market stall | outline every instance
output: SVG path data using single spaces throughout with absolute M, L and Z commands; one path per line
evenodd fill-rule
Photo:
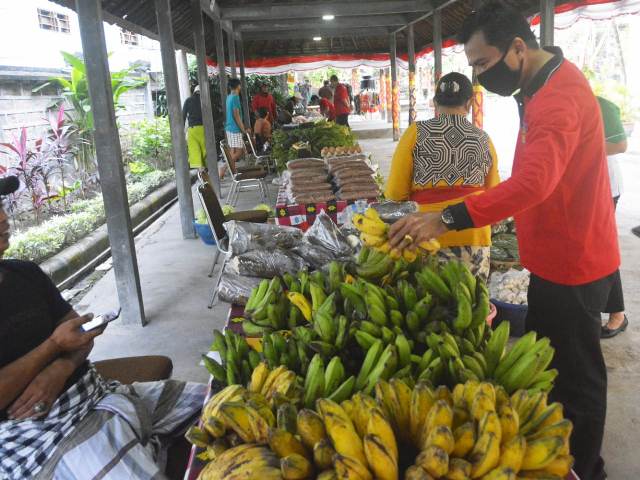
M 211 350 L 204 362 L 212 376 L 212 388 L 199 423 L 186 434 L 194 446 L 188 479 L 224 479 L 250 471 L 271 478 L 511 478 L 570 478 L 572 459 L 567 446 L 572 423 L 562 417 L 562 405 L 546 400 L 558 371 L 548 368 L 554 352 L 547 339 L 529 333 L 509 347 L 510 323 L 504 322 L 494 330 L 487 326 L 490 308 L 488 287 L 458 262 L 438 263 L 435 259 L 437 241 L 390 251 L 386 241 L 387 223 L 411 211 L 411 205 L 378 205 L 352 217 L 351 239 L 324 213 L 306 233 L 291 227 L 270 226 L 282 230 L 281 235 L 259 233 L 230 236 L 231 246 L 240 252 L 236 259 L 253 253 L 251 263 L 237 261 L 236 275 L 262 277 L 257 283 L 247 283 L 227 297 L 244 305 L 232 305 L 224 332 L 215 331 Z M 325 248 L 334 258 L 311 266 L 309 254 L 301 257 L 304 268 L 291 268 L 285 263 L 268 261 L 270 270 L 257 265 L 266 252 L 286 245 L 293 251 L 305 243 Z

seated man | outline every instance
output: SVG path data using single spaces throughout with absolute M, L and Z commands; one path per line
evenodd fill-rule
M 180 434 L 199 414 L 206 392 L 206 385 L 173 381 L 141 383 L 126 385 L 105 381 L 87 359 L 94 340 L 103 330 L 83 331 L 80 327 L 92 318 L 91 314 L 80 316 L 67 303 L 50 280 L 35 263 L 15 260 L 1 260 L 9 245 L 9 221 L 2 207 L 3 196 L 15 192 L 19 185 L 16 177 L 0 178 L 0 479 L 54 478 L 59 479 L 150 479 L 163 478 L 161 462 L 165 452 L 161 441 Z
M 265 145 L 271 142 L 272 130 L 272 126 L 268 119 L 269 112 L 266 108 L 262 107 L 258 109 L 258 117 L 255 122 L 254 127 L 254 133 L 256 145 L 256 149 L 259 153 L 264 151 Z

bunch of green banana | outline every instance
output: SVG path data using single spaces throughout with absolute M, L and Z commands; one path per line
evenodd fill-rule
M 554 350 L 547 337 L 536 341 L 536 333 L 532 331 L 520 338 L 499 362 L 492 377 L 510 393 L 522 389 L 528 389 L 550 391 L 558 373 L 555 369 L 547 370 L 553 358 Z
M 304 396 L 303 403 L 306 408 L 314 408 L 316 401 L 320 398 L 328 398 L 339 403 L 351 396 L 355 383 L 355 376 L 349 376 L 347 379 L 345 368 L 340 357 L 334 356 L 325 367 L 323 359 L 320 354 L 316 354 L 312 359 L 307 372 L 304 382 Z
M 243 337 L 229 330 L 225 330 L 224 334 L 216 329 L 213 333 L 214 339 L 210 349 L 213 352 L 217 352 L 222 362 L 220 363 L 206 355 L 201 356 L 206 368 L 217 381 L 227 385 L 231 385 L 240 383 L 245 384 L 251 378 L 251 373 L 260 361 L 260 354 L 251 348 Z
M 384 277 L 390 274 L 393 270 L 396 263 L 393 259 L 383 252 L 373 250 L 363 247 L 355 269 L 357 276 L 369 281 L 380 281 Z
M 270 282 L 263 280 L 258 287 L 255 288 L 251 295 L 245 308 L 245 319 L 243 322 L 243 329 L 247 336 L 254 337 L 259 336 L 266 332 L 285 329 L 289 326 L 290 305 L 283 293 L 282 283 L 279 277 L 275 277 Z M 297 320 L 293 320 L 297 325 Z

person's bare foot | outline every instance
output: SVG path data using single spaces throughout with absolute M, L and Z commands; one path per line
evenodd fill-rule
M 620 328 L 620 327 L 624 322 L 625 316 L 624 312 L 617 312 L 615 313 L 611 313 L 609 316 L 608 323 L 607 321 L 606 327 L 611 330 L 614 330 Z

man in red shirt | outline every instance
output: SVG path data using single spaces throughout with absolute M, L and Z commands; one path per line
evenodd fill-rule
M 268 112 L 267 121 L 273 124 L 277 118 L 276 103 L 273 96 L 269 92 L 268 85 L 265 81 L 260 84 L 260 91 L 252 98 L 251 108 L 254 113 L 255 118 L 259 118 L 258 112 L 260 108 L 266 108 Z
M 332 75 L 330 78 L 331 85 L 334 90 L 334 102 L 336 118 L 336 124 L 343 125 L 349 127 L 348 118 L 351 111 L 351 106 L 350 99 L 347 87 L 341 83 L 336 75 Z
M 331 121 L 335 121 L 336 119 L 335 107 L 331 100 L 330 94 L 332 94 L 330 89 L 325 89 L 327 90 L 320 89 L 320 94 L 321 98 L 320 103 L 320 112 L 327 120 Z
M 603 126 L 598 104 L 585 78 L 577 67 L 564 59 L 558 48 L 540 49 L 526 19 L 500 2 L 487 2 L 465 21 L 461 37 L 469 61 L 482 85 L 490 91 L 507 97 L 520 90 L 516 97 L 520 111 L 521 123 L 511 178 L 481 194 L 471 196 L 439 213 L 415 214 L 394 224 L 390 233 L 392 246 L 412 240 L 418 243 L 441 235 L 450 229 L 457 230 L 488 225 L 511 216 L 515 217 L 522 264 L 531 271 L 526 328 L 550 339 L 556 353 L 552 365 L 560 371 L 550 399 L 563 403 L 565 415 L 574 422 L 570 451 L 575 458 L 575 469 L 582 480 L 600 480 L 606 478 L 600 453 L 605 422 L 607 389 L 606 368 L 600 345 L 601 318 L 611 290 L 618 278 L 620 259 L 616 227 L 607 170 Z

